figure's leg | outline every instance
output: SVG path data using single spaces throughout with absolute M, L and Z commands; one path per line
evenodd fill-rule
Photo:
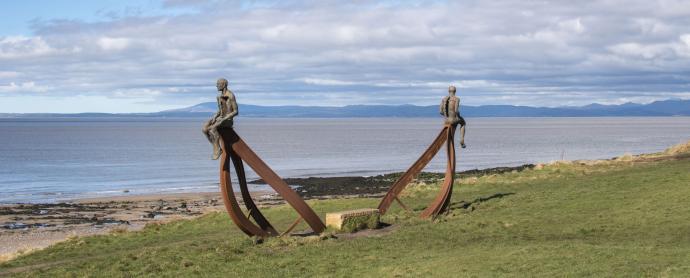
M 466 148 L 465 141 L 465 137 L 466 123 L 464 119 L 465 118 L 460 117 L 460 123 L 459 121 L 460 127 L 460 131 L 461 135 L 460 144 L 462 148 Z
M 212 138 L 211 131 L 211 127 L 214 122 L 214 119 L 210 119 L 212 120 L 208 120 L 204 125 L 202 129 L 203 134 L 205 135 L 208 141 L 212 144 L 214 144 L 214 139 Z
M 215 160 L 219 159 L 222 153 L 221 143 L 219 131 L 218 132 L 217 128 L 212 128 L 210 132 L 211 136 L 213 140 L 212 145 L 213 143 L 213 154 L 212 159 Z
M 466 148 L 465 141 L 464 142 L 465 134 L 465 125 L 461 125 L 460 131 L 461 133 L 461 137 L 460 144 L 462 148 Z

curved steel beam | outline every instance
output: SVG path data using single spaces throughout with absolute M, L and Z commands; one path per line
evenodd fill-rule
M 225 207 L 232 220 L 243 232 L 249 236 L 255 236 L 266 237 L 270 235 L 265 231 L 253 223 L 245 216 L 236 199 L 234 191 L 233 192 L 230 176 L 230 168 L 229 170 L 230 158 L 227 151 L 223 151 L 220 162 L 220 183 L 221 195 L 223 199 Z
M 431 203 L 421 214 L 421 218 L 432 218 L 446 211 L 450 203 L 454 183 L 456 162 L 454 142 L 454 135 L 456 127 L 457 126 L 453 125 L 448 128 L 446 144 L 447 162 L 447 166 L 443 184 L 439 193 Z
M 314 232 L 319 233 L 325 229 L 323 222 L 298 194 L 293 190 L 267 165 L 249 147 L 232 128 L 220 128 L 219 132 L 222 141 L 223 153 L 221 158 L 220 185 L 226 209 L 234 223 L 249 236 L 258 236 L 263 237 L 280 235 L 262 214 L 251 198 L 247 187 L 247 183 L 243 165 L 244 160 L 257 174 L 290 204 L 311 228 Z M 248 217 L 243 214 L 235 197 L 229 176 L 229 162 L 231 158 L 237 172 L 240 188 L 245 205 L 249 212 L 250 217 L 254 219 L 258 226 L 250 221 Z
M 393 184 L 378 206 L 379 211 L 383 216 L 390 207 L 392 203 L 410 182 L 420 173 L 439 151 L 444 142 L 446 143 L 447 161 L 446 171 L 441 191 L 425 210 L 421 214 L 422 218 L 434 217 L 446 210 L 449 204 L 452 191 L 455 174 L 455 166 L 456 162 L 454 142 L 454 134 L 457 125 L 446 124 L 432 143 L 427 149 L 413 165 Z
M 247 184 L 246 175 L 244 169 L 244 165 L 240 157 L 234 151 L 230 149 L 229 152 L 232 161 L 237 175 L 242 198 L 246 208 L 249 212 L 249 217 L 253 218 L 256 223 L 262 230 L 266 232 L 270 235 L 274 236 L 279 234 L 275 229 L 262 214 L 259 209 L 254 202 L 249 192 Z

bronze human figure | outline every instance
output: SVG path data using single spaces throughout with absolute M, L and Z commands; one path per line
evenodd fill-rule
M 213 152 L 212 159 L 216 160 L 221 156 L 222 152 L 219 133 L 218 129 L 221 127 L 225 127 L 232 128 L 233 124 L 233 119 L 238 113 L 238 108 L 235 97 L 232 91 L 228 89 L 228 81 L 223 78 L 217 79 L 217 86 L 218 94 L 217 98 L 218 110 L 216 114 L 211 119 L 207 121 L 203 127 L 203 132 L 209 141 L 213 146 Z
M 440 105 L 440 114 L 446 118 L 444 123 L 453 125 L 460 124 L 460 131 L 461 135 L 460 144 L 462 148 L 466 148 L 465 141 L 465 129 L 466 123 L 463 117 L 460 116 L 459 109 L 460 99 L 456 95 L 456 86 L 449 86 L 448 91 L 449 95 L 443 98 Z

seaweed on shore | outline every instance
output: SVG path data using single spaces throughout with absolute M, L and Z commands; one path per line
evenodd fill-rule
M 305 198 L 316 198 L 330 196 L 343 196 L 347 195 L 370 196 L 375 196 L 386 192 L 390 187 L 403 173 L 399 172 L 368 177 L 356 176 L 326 177 L 290 178 L 283 179 L 288 184 L 295 187 L 298 194 Z M 506 173 L 506 172 L 521 171 L 534 168 L 534 164 L 525 164 L 520 166 L 510 167 L 499 167 L 483 169 L 475 169 L 463 171 L 456 174 L 456 178 L 478 177 L 486 175 Z M 416 179 L 418 182 L 431 183 L 444 179 L 444 173 L 421 172 Z M 251 184 L 264 184 L 263 179 L 255 180 L 248 182 Z

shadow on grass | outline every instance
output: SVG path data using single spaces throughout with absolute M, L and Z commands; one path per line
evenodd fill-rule
M 456 209 L 467 209 L 473 206 L 473 205 L 488 201 L 494 199 L 499 199 L 508 196 L 516 194 L 514 193 L 511 192 L 507 193 L 497 193 L 487 197 L 480 197 L 470 202 L 465 201 L 455 202 L 450 204 L 448 208 L 449 212 Z
M 516 194 L 517 193 L 510 192 L 508 193 L 498 193 L 491 195 L 487 197 L 480 197 L 470 202 L 464 201 L 455 202 L 451 203 L 445 213 L 449 213 L 454 210 L 459 209 L 466 209 L 471 208 L 471 210 L 475 210 L 473 205 L 475 205 L 494 199 L 499 199 L 508 196 Z M 427 208 L 424 206 L 420 206 L 412 209 L 413 212 L 420 212 Z

